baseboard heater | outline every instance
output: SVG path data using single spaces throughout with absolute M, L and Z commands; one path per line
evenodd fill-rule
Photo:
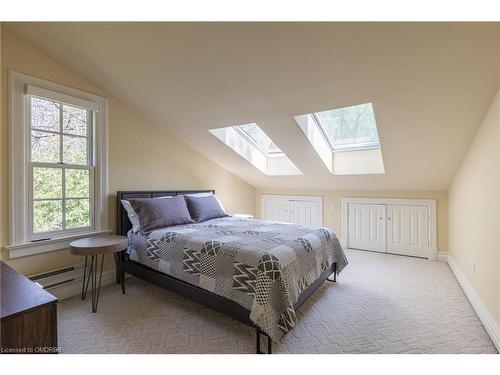
M 83 263 L 67 267 L 54 270 L 47 272 L 34 275 L 30 276 L 29 279 L 38 284 L 45 289 L 49 289 L 82 280 L 83 269 L 84 265 Z

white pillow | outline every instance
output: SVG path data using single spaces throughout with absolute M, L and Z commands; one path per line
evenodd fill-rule
M 123 207 L 127 212 L 128 218 L 132 224 L 132 231 L 135 233 L 139 232 L 141 228 L 141 222 L 140 222 L 138 217 L 129 201 L 123 199 L 121 200 Z
M 187 194 L 183 194 L 187 196 L 199 197 L 210 196 L 214 194 L 211 192 L 203 192 L 201 193 L 197 193 Z
M 128 200 L 121 200 L 121 202 L 126 211 L 127 211 L 128 217 L 132 225 L 132 232 L 137 233 L 140 229 L 141 228 L 139 219 L 135 211 Z

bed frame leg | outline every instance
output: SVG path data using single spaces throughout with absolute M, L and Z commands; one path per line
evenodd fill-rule
M 120 285 L 122 290 L 122 294 L 126 294 L 125 289 L 125 274 L 123 264 L 123 254 L 120 250 L 120 252 L 116 252 L 113 254 L 114 256 L 116 268 L 116 283 Z
M 329 278 L 327 278 L 327 281 L 332 282 L 336 282 L 337 270 L 337 263 L 334 263 L 333 266 L 333 280 Z
M 272 342 L 270 338 L 267 334 L 263 332 L 258 329 L 256 329 L 256 354 L 272 354 Z M 267 352 L 265 352 L 261 351 L 260 339 L 261 335 L 263 335 L 267 337 L 267 342 L 268 346 L 267 348 Z

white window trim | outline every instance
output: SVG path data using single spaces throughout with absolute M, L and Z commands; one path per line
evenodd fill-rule
M 284 153 L 271 156 L 264 153 L 252 142 L 247 139 L 235 126 L 224 127 L 224 128 L 211 129 L 207 130 L 234 152 L 249 163 L 263 174 L 269 176 L 290 176 L 303 174 L 298 168 Z
M 108 102 L 106 98 L 31 76 L 13 71 L 9 71 L 10 103 L 9 111 L 10 133 L 10 168 L 9 172 L 10 182 L 10 234 L 9 245 L 5 247 L 9 252 L 9 257 L 14 258 L 67 248 L 74 239 L 110 232 L 107 228 L 107 183 L 108 175 L 107 162 L 108 158 L 107 149 L 107 106 Z M 32 90 L 50 90 L 59 93 L 63 102 L 65 96 L 69 96 L 74 102 L 75 98 L 96 111 L 95 149 L 94 147 L 96 171 L 94 178 L 94 198 L 95 202 L 94 221 L 94 227 L 87 231 L 81 231 L 72 235 L 65 233 L 51 239 L 33 242 L 28 241 L 28 220 L 30 213 L 28 209 L 28 187 L 27 148 L 30 144 L 28 137 L 29 132 L 26 123 L 26 96 L 28 87 Z
M 244 130 L 239 127 L 239 125 L 231 127 L 235 130 L 235 131 L 239 133 L 244 139 L 250 143 L 261 152 L 264 156 L 269 157 L 277 157 L 286 155 L 281 151 L 282 150 L 270 152 L 266 151 L 262 145 L 261 145 L 251 136 Z M 260 128 L 256 122 L 255 124 L 256 126 Z M 262 132 L 264 131 L 261 128 Z
M 319 116 L 317 112 L 310 114 L 313 121 L 316 125 L 330 147 L 333 153 L 338 152 L 343 152 L 365 150 L 376 149 L 380 149 L 380 141 L 374 142 L 365 142 L 354 144 L 336 145 L 330 141 L 330 139 L 327 134 L 325 126 Z

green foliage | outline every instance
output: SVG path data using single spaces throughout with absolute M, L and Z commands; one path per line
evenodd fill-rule
M 42 232 L 53 231 L 62 229 L 62 200 L 55 200 L 53 201 L 35 201 L 33 204 L 33 209 L 34 213 L 33 218 L 33 229 L 35 233 Z
M 47 168 L 33 167 L 33 195 L 34 199 L 39 199 L 62 198 L 62 168 Z
M 89 197 L 89 170 L 81 169 L 65 169 L 66 180 L 65 182 L 66 192 L 65 196 L 69 198 L 84 197 Z
M 71 229 L 76 228 L 85 227 L 90 225 L 90 220 L 89 199 L 67 199 L 66 202 L 66 228 Z

